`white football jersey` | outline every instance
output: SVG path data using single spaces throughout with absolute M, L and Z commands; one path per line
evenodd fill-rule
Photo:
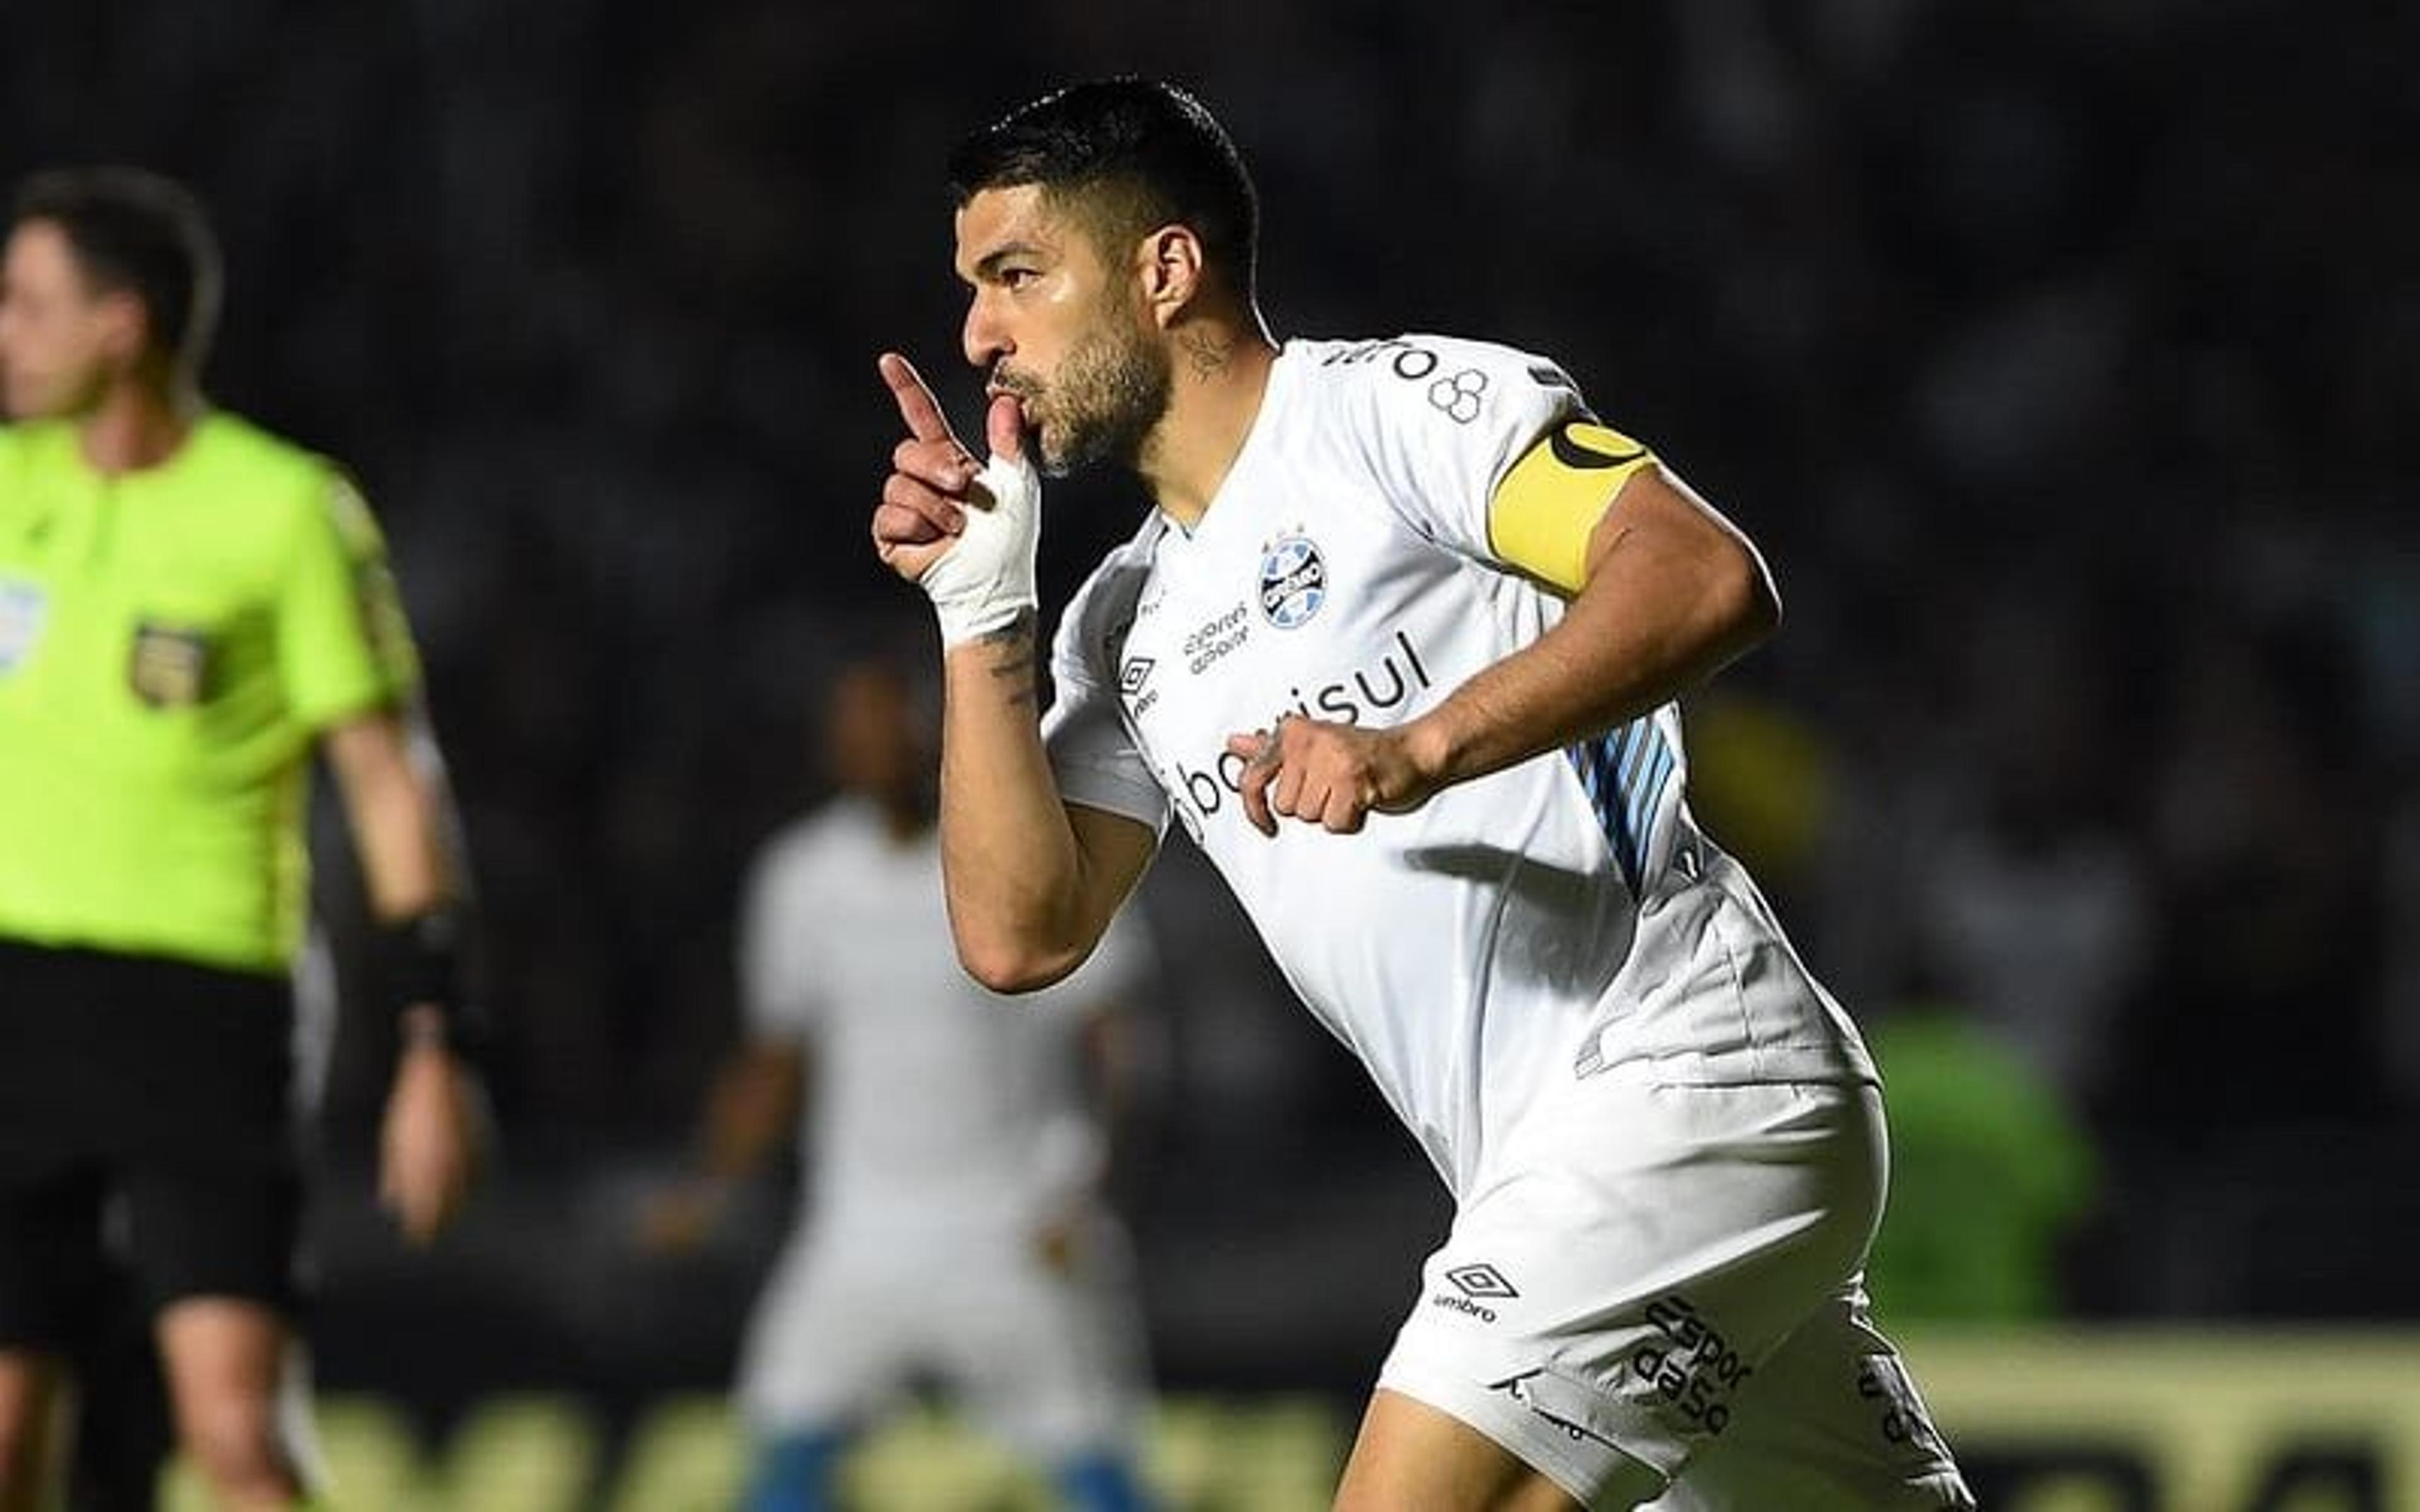
M 810 1078 L 802 1138 L 814 1201 L 835 1223 L 937 1226 L 1023 1225 L 1053 1213 L 1095 1178 L 1106 1150 L 1083 1088 L 1079 1037 L 1084 1020 L 1144 991 L 1156 962 L 1140 919 L 1124 917 L 1083 968 L 1048 991 L 1014 999 L 988 992 L 964 974 L 951 939 L 937 833 L 898 840 L 871 803 L 843 797 L 777 833 L 763 847 L 749 882 L 740 944 L 742 1002 L 752 1036 L 799 1041 L 809 1051 Z
M 1164 828 L 1171 810 L 1226 878 L 1297 994 L 1357 1055 L 1458 1195 L 1485 1170 L 1488 1141 L 1549 1078 L 1649 1057 L 1674 1081 L 1869 1081 L 1873 1071 L 1849 1020 L 1805 971 L 1745 877 L 1696 829 L 1683 798 L 1685 767 L 1677 706 L 1668 705 L 1597 738 L 1443 792 L 1413 814 L 1372 816 L 1358 838 L 1287 819 L 1269 840 L 1244 818 L 1229 735 L 1269 728 L 1281 714 L 1378 726 L 1404 722 L 1558 622 L 1564 600 L 1493 556 L 1487 517 L 1497 482 L 1554 424 L 1589 415 L 1574 382 L 1552 362 L 1497 346 L 1425 334 L 1381 341 L 1291 341 L 1277 359 L 1260 413 L 1210 508 L 1189 532 L 1156 513 L 1094 572 L 1063 615 L 1053 650 L 1056 695 L 1044 729 L 1063 796 Z

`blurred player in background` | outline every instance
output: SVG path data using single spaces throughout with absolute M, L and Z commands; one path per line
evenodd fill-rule
M 742 926 L 741 973 L 748 1041 L 719 1076 L 706 1111 L 701 1175 L 650 1215 L 659 1243 L 691 1242 L 714 1219 L 732 1183 L 763 1166 L 795 1128 L 801 1129 L 807 1203 L 755 1309 L 742 1365 L 740 1397 L 755 1445 L 749 1512 L 806 1512 L 838 1505 L 836 1473 L 852 1441 L 915 1376 L 937 1376 L 957 1403 L 1047 1471 L 1071 1508 L 1117 1512 L 1144 1505 L 1130 1452 L 1148 1382 L 1128 1242 L 1104 1197 L 1116 1117 L 1128 1087 L 1126 1006 L 1148 982 L 1152 954 L 1139 923 L 1111 933 L 1087 970 L 1039 1002 L 1003 1002 L 969 980 L 951 950 L 933 807 L 934 715 L 897 663 L 875 657 L 849 664 L 830 689 L 825 735 L 836 798 L 768 841 L 752 872 Z
M 1762 563 L 1746 540 L 1637 442 L 1600 424 L 1558 365 L 1522 351 L 1443 336 L 1275 343 L 1255 304 L 1256 196 L 1232 141 L 1195 100 L 1169 86 L 1127 79 L 1063 90 L 973 135 L 954 156 L 958 272 L 972 289 L 963 348 L 988 378 L 987 467 L 956 442 L 922 378 L 895 354 L 880 362 L 908 425 L 871 525 L 879 556 L 933 599 L 946 650 L 941 841 L 958 950 L 977 978 L 1006 991 L 1045 985 L 1082 963 L 1141 874 L 1172 814 L 1218 866 L 1309 1008 L 1359 1057 L 1450 1188 L 1457 1214 L 1381 1374 L 1338 1497 L 1345 1509 L 1705 1507 L 1854 1512 L 1972 1504 L 1893 1347 L 1870 1326 L 1859 1273 L 1883 1204 L 1885 1135 L 1873 1068 L 1850 1021 L 1803 967 L 1749 879 L 1689 818 L 1676 697 L 1761 640 L 1778 617 Z M 1157 507 L 1085 584 L 1059 622 L 1048 717 L 1036 707 L 1038 477 L 1103 458 L 1135 469 Z
M 0 272 L 0 375 L 12 426 L 0 427 L 0 1510 L 32 1507 L 41 1491 L 45 1430 L 73 1348 L 91 1335 L 103 1282 L 103 1213 L 115 1209 L 166 1374 L 179 1443 L 228 1507 L 274 1509 L 302 1503 L 294 1322 L 302 1168 L 290 1110 L 293 963 L 306 905 L 305 791 L 315 751 L 335 775 L 380 929 L 375 972 L 402 1043 L 382 1134 L 381 1194 L 410 1239 L 427 1241 L 463 1198 L 475 1155 L 468 1075 L 459 1050 L 461 905 L 442 774 L 415 713 L 418 666 L 371 515 L 334 466 L 206 403 L 197 385 L 220 292 L 218 251 L 198 206 L 180 187 L 135 170 L 83 170 L 37 177 L 18 195 Z

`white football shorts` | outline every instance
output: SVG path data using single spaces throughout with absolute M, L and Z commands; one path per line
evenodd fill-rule
M 1592 1508 L 1854 1512 L 1975 1504 L 1895 1349 L 1868 1319 L 1861 1268 L 1882 1208 L 1888 1156 L 1879 1092 L 1865 1085 L 1693 1086 L 1658 1083 L 1645 1063 L 1620 1063 L 1557 1088 L 1506 1134 L 1441 1246 L 1424 1264 L 1422 1292 L 1377 1381 L 1473 1426 Z
M 752 1427 L 768 1435 L 812 1429 L 859 1427 L 893 1404 L 912 1381 L 933 1379 L 954 1405 L 1009 1444 L 1047 1464 L 1079 1453 L 1129 1447 L 1147 1399 L 1146 1352 L 1128 1240 L 1115 1221 L 1097 1214 L 1078 1230 L 1064 1266 L 1048 1260 L 1030 1235 L 981 1231 L 946 1237 L 930 1227 L 881 1231 L 816 1223 L 791 1240 L 755 1306 L 740 1369 L 740 1404 Z

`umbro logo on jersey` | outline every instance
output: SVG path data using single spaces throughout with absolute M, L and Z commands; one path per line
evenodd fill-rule
M 1315 544 L 1304 533 L 1288 532 L 1264 548 L 1259 575 L 1259 603 L 1264 615 L 1272 625 L 1280 629 L 1295 629 L 1314 617 L 1327 597 L 1327 576 L 1324 561 Z
M 1125 661 L 1121 669 L 1119 684 L 1121 695 L 1126 700 L 1132 716 L 1139 717 L 1157 702 L 1158 693 L 1147 687 L 1156 660 L 1149 656 L 1135 656 Z
M 1445 1273 L 1447 1279 L 1466 1295 L 1477 1298 L 1498 1299 L 1516 1297 L 1520 1294 L 1492 1265 L 1481 1262 L 1458 1267 Z

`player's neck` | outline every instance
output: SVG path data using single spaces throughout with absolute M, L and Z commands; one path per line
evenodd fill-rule
M 1264 395 L 1278 347 L 1254 311 L 1244 324 L 1202 318 L 1174 332 L 1175 363 L 1168 411 L 1142 446 L 1136 467 L 1161 511 L 1188 531 L 1200 522 L 1246 441 Z
M 189 437 L 203 409 L 200 397 L 187 385 L 151 381 L 130 375 L 111 384 L 98 403 L 79 423 L 80 446 L 86 461 L 99 472 L 112 476 L 159 466 L 174 455 Z

